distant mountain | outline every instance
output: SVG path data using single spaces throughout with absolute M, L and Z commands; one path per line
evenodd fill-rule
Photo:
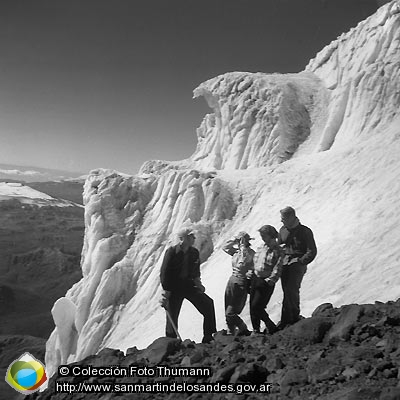
M 39 168 L 35 167 L 27 167 L 5 164 L 0 164 L 0 184 L 3 182 L 8 184 L 17 183 L 22 183 L 25 189 L 28 187 L 35 189 L 56 199 L 70 201 L 82 205 L 83 201 L 82 194 L 83 190 L 83 186 L 86 176 L 79 173 L 57 170 Z M 3 193 L 0 189 L 0 200 Z M 38 197 L 44 197 L 40 195 Z
M 24 166 L 9 164 L 0 164 L 0 181 L 15 181 L 34 182 L 55 181 L 75 179 L 79 179 L 83 180 L 86 176 L 80 172 L 75 172 L 53 169 L 49 169 L 31 166 Z

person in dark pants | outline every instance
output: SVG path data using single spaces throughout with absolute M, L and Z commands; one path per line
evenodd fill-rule
M 238 327 L 237 335 L 242 336 L 251 334 L 244 321 L 239 316 L 245 305 L 254 265 L 253 263 L 254 251 L 250 246 L 250 236 L 245 232 L 239 232 L 234 239 L 228 240 L 222 249 L 232 257 L 232 274 L 228 281 L 225 292 L 225 316 L 229 334 L 235 334 Z
M 310 228 L 301 224 L 294 209 L 288 206 L 280 211 L 283 225 L 279 233 L 278 240 L 278 244 L 282 246 L 285 255 L 283 261 L 283 265 L 281 277 L 281 281 L 283 292 L 283 299 L 281 320 L 277 327 L 281 329 L 289 325 L 296 323 L 300 318 L 300 288 L 303 277 L 307 270 L 307 265 L 313 261 L 317 254 L 317 250 L 313 234 Z
M 213 300 L 205 293 L 205 289 L 200 280 L 200 266 L 199 251 L 193 247 L 195 239 L 193 231 L 189 229 L 182 229 L 178 234 L 179 242 L 177 245 L 170 247 L 166 250 L 160 272 L 160 276 L 161 284 L 164 290 L 161 305 L 170 313 L 173 325 L 167 315 L 166 332 L 166 336 L 176 338 L 177 336 L 173 324 L 178 327 L 178 318 L 184 298 L 190 301 L 194 306 L 204 317 L 203 328 L 203 343 L 208 343 L 213 340 L 213 335 L 216 331 L 216 324 L 214 304 Z
M 282 265 L 283 253 L 277 242 L 278 233 L 274 227 L 270 225 L 264 225 L 259 230 L 261 237 L 265 244 L 257 249 L 254 260 L 254 276 L 252 279 L 250 294 L 250 314 L 254 334 L 260 333 L 260 322 L 263 321 L 269 334 L 271 334 L 277 331 L 275 323 L 270 319 L 268 314 L 265 310 L 274 291 L 275 285 L 281 275 Z

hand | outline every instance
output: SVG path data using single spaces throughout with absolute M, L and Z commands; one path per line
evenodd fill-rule
M 205 287 L 201 284 L 197 285 L 196 284 L 196 288 L 202 293 L 206 292 L 205 291 Z
M 193 282 L 194 282 L 194 286 L 202 293 L 206 292 L 205 291 L 205 288 L 203 284 L 202 286 L 201 279 L 199 278 L 195 278 Z
M 274 286 L 275 284 L 272 280 L 268 278 L 267 280 L 266 278 L 266 283 L 270 286 Z
M 162 308 L 167 308 L 169 304 L 169 300 L 171 293 L 170 291 L 165 291 L 165 289 L 162 293 L 161 298 L 159 302 Z

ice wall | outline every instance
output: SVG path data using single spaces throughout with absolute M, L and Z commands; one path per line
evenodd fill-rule
M 400 231 L 399 169 L 400 133 L 399 99 L 400 29 L 399 1 L 394 1 L 325 48 L 301 73 L 288 75 L 234 72 L 206 81 L 195 90 L 195 96 L 204 96 L 213 110 L 204 120 L 198 131 L 198 147 L 191 158 L 178 162 L 148 161 L 137 176 L 133 177 L 105 170 L 93 171 L 86 181 L 84 194 L 86 231 L 82 259 L 83 279 L 72 288 L 53 310 L 57 327 L 47 343 L 46 365 L 51 375 L 59 363 L 78 360 L 105 347 L 126 348 L 134 346 L 143 347 L 164 333 L 164 313 L 157 303 L 160 292 L 159 270 L 164 249 L 174 241 L 174 232 L 183 224 L 191 224 L 197 231 L 196 247 L 201 251 L 203 281 L 209 294 L 215 301 L 218 328 L 224 328 L 223 291 L 230 272 L 230 258 L 220 250 L 224 241 L 239 230 L 248 230 L 256 239 L 255 246 L 261 243 L 256 228 L 267 222 L 279 227 L 279 209 L 288 204 L 297 208 L 300 220 L 314 230 L 320 254 L 310 267 L 303 285 L 302 308 L 305 315 L 321 302 L 330 301 L 337 305 L 347 302 L 386 300 L 399 296 L 400 277 L 397 271 L 400 258 L 395 251 Z M 189 304 L 181 312 L 180 327 L 182 336 L 200 339 L 202 320 Z M 279 316 L 281 294 L 278 284 L 271 306 L 271 314 L 276 321 Z
M 300 144 L 307 139 L 315 125 L 316 120 L 322 115 L 315 115 L 314 109 L 324 103 L 326 94 L 319 80 L 314 74 L 304 73 L 283 75 L 273 74 L 234 72 L 219 76 L 204 83 L 194 90 L 194 97 L 204 96 L 208 104 L 215 112 L 206 116 L 197 131 L 198 139 L 197 148 L 190 161 L 199 167 L 222 169 L 246 169 L 272 165 L 290 159 Z
M 321 79 L 330 93 L 330 99 L 329 104 L 330 110 L 327 123 L 322 131 L 317 150 L 326 150 L 333 146 L 347 146 L 359 140 L 363 141 L 369 138 L 374 131 L 387 127 L 397 115 L 400 102 L 400 5 L 399 1 L 393 1 L 380 8 L 374 15 L 359 24 L 326 47 L 308 64 L 305 71 L 311 71 Z
M 160 295 L 159 272 L 161 257 L 166 245 L 171 244 L 174 239 L 174 233 L 182 226 L 189 223 L 197 229 L 196 245 L 199 249 L 202 263 L 213 253 L 213 243 L 217 234 L 235 214 L 237 201 L 228 185 L 216 177 L 214 173 L 201 173 L 197 170 L 172 167 L 149 162 L 144 165 L 140 176 L 133 177 L 106 170 L 92 171 L 84 186 L 85 220 L 86 229 L 81 261 L 83 277 L 52 310 L 57 326 L 47 343 L 46 362 L 51 374 L 55 371 L 50 367 L 82 358 L 97 351 L 107 337 L 118 337 L 118 333 L 114 336 L 110 333 L 118 327 L 120 321 L 130 324 L 129 330 L 141 332 L 140 322 L 145 322 L 158 305 Z M 126 337 L 127 333 L 124 327 L 121 337 Z M 126 310 L 133 318 L 126 319 Z M 73 338 L 66 343 L 65 337 Z

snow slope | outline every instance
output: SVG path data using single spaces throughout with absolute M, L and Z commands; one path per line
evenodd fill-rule
M 383 6 L 372 16 L 322 50 L 301 73 L 289 75 L 235 72 L 211 79 L 195 89 L 194 95 L 205 97 L 213 112 L 206 116 L 198 131 L 198 147 L 189 159 L 177 162 L 148 161 L 137 176 L 131 177 L 104 170 L 93 171 L 86 181 L 84 194 L 86 231 L 82 259 L 83 278 L 52 308 L 57 327 L 47 343 L 46 365 L 51 375 L 60 363 L 76 361 L 105 347 L 125 349 L 134 346 L 143 347 L 164 334 L 164 314 L 158 303 L 160 293 L 159 270 L 164 249 L 174 241 L 174 233 L 182 224 L 191 224 L 197 231 L 196 246 L 201 252 L 203 283 L 215 303 L 218 329 L 224 327 L 223 293 L 230 271 L 230 258 L 220 250 L 224 242 L 239 230 L 247 230 L 255 239 L 254 248 L 261 243 L 257 229 L 267 223 L 280 227 L 279 210 L 288 204 L 295 207 L 301 221 L 314 231 L 319 253 L 315 261 L 309 267 L 302 286 L 302 314 L 308 316 L 321 302 L 332 302 L 335 306 L 353 302 L 386 301 L 400 297 L 400 283 L 398 241 L 400 234 L 400 178 L 400 75 L 400 1 L 394 1 Z M 184 304 L 180 318 L 181 336 L 198 340 L 201 336 L 202 317 L 189 304 Z M 269 307 L 272 318 L 278 321 L 282 295 L 278 284 Z M 247 308 L 243 315 L 249 321 Z
M 62 207 L 75 206 L 79 206 L 78 204 L 65 200 L 56 199 L 42 192 L 36 190 L 32 188 L 21 183 L 5 182 L 0 182 L 0 201 L 15 199 L 24 204 L 36 205 L 40 207 L 45 206 L 57 206 Z

